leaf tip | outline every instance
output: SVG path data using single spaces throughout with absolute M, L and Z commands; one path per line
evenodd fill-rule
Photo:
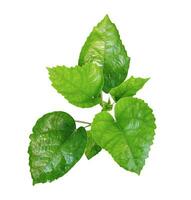
M 135 173 L 139 176 L 141 175 L 141 170 L 137 170 Z
M 109 15 L 107 14 L 106 13 L 105 18 L 109 19 Z
M 89 156 L 89 155 L 85 153 L 85 155 L 88 161 L 89 160 L 93 157 L 91 156 Z
M 111 22 L 111 21 L 108 14 L 107 13 L 103 19 L 104 22 Z
M 147 77 L 149 78 L 145 78 L 145 82 L 149 81 L 151 78 L 152 77 Z
M 47 68 L 49 75 L 51 73 L 53 69 L 50 67 L 46 67 L 46 70 Z
M 32 183 L 33 187 L 34 186 L 38 183 L 37 182 L 33 180 Z

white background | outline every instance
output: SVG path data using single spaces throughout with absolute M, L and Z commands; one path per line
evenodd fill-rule
M 190 1 L 182 0 L 70 0 L 0 0 L 0 143 L 0 199 L 4 200 L 21 199 L 27 199 L 31 200 L 38 199 L 63 199 L 72 200 L 81 199 L 138 200 L 142 199 L 151 200 L 171 199 L 176 200 L 191 200 L 190 184 L 191 176 L 191 95 L 191 8 Z M 84 156 L 71 170 L 68 174 L 54 182 L 33 186 L 29 171 L 27 150 L 29 142 L 28 137 L 35 122 L 42 115 L 50 111 L 61 110 L 68 112 L 76 119 L 92 120 L 94 114 L 100 110 L 99 106 L 88 109 L 81 109 L 68 104 L 66 100 L 51 87 L 46 68 L 47 66 L 62 65 L 72 66 L 77 64 L 80 49 L 93 26 L 105 16 L 105 14 L 109 14 L 110 18 L 117 25 L 131 60 L 129 75 L 151 77 L 151 79 L 137 96 L 146 100 L 154 110 L 157 120 L 157 128 L 155 140 L 145 166 L 140 176 L 126 171 L 118 166 L 107 153 L 103 151 L 97 156 L 88 162 Z

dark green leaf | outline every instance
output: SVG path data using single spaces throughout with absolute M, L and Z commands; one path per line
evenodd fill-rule
M 115 87 L 125 80 L 128 71 L 130 59 L 127 55 L 125 48 L 122 43 L 117 29 L 115 25 L 111 21 L 108 16 L 104 16 L 106 17 L 95 27 L 87 39 L 81 51 L 79 61 L 79 65 L 83 65 L 85 63 L 89 63 L 91 62 L 103 67 L 104 81 L 104 86 L 103 90 L 108 93 L 111 88 Z
M 113 118 L 108 112 L 102 112 L 97 114 L 93 121 L 92 126 L 92 136 L 96 143 L 100 146 L 105 149 L 111 154 L 113 158 L 119 165 L 127 170 L 138 173 L 139 174 L 145 163 L 145 160 L 148 156 L 149 150 L 151 145 L 153 141 L 155 125 L 155 119 L 151 109 L 148 106 L 143 100 L 138 99 L 130 97 L 126 97 L 119 100 L 115 107 L 115 121 Z
M 121 98 L 126 97 L 131 97 L 135 95 L 144 85 L 149 79 L 150 78 L 134 78 L 133 76 L 131 77 L 127 80 L 122 83 L 118 86 L 112 89 L 111 89 L 110 93 L 115 101 L 117 101 Z
M 101 151 L 101 147 L 100 146 L 96 144 L 91 135 L 91 131 L 87 131 L 87 144 L 85 152 L 86 157 L 89 159 L 90 159 L 100 152 Z
M 33 129 L 33 132 L 30 136 L 31 141 L 29 147 L 29 162 L 31 174 L 33 180 L 33 184 L 40 183 L 44 183 L 48 181 L 52 181 L 62 176 L 70 170 L 81 157 L 84 152 L 86 144 L 86 133 L 85 129 L 81 127 L 76 130 L 75 122 L 72 117 L 68 114 L 64 112 L 53 112 L 45 115 L 37 121 Z
M 64 66 L 59 66 L 52 68 L 48 68 L 50 77 L 50 79 L 52 82 L 52 86 L 60 93 L 71 103 L 79 107 L 91 107 L 101 102 L 101 93 L 103 85 L 103 73 L 101 68 L 94 64 L 86 64 L 82 67 L 78 66 L 70 68 L 68 68 Z

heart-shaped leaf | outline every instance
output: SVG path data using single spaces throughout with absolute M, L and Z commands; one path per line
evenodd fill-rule
M 94 63 L 102 67 L 103 67 L 104 81 L 104 86 L 103 90 L 108 93 L 110 89 L 117 86 L 125 80 L 128 71 L 130 59 L 127 55 L 125 48 L 120 40 L 120 36 L 116 27 L 111 21 L 107 15 L 106 15 L 102 21 L 95 27 L 87 39 L 81 51 L 79 59 L 79 65 L 83 65 L 85 63 Z
M 114 88 L 111 89 L 110 93 L 115 101 L 117 102 L 120 98 L 126 97 L 130 97 L 135 95 L 144 85 L 149 79 L 150 78 L 134 78 L 133 76 L 131 77 L 127 80 L 122 83 L 118 86 Z
M 109 152 L 112 156 L 115 161 L 122 167 L 130 171 L 135 172 L 139 174 L 145 163 L 145 160 L 148 156 L 149 150 L 151 145 L 153 141 L 155 125 L 155 119 L 152 111 L 144 101 L 139 99 L 130 97 L 126 97 L 119 100 L 115 107 L 115 121 L 113 118 L 108 112 L 102 112 L 96 115 L 93 121 L 91 130 L 93 138 L 97 144 Z
M 101 93 L 103 86 L 103 73 L 101 68 L 94 64 L 88 63 L 90 64 L 85 64 L 83 67 L 79 66 L 68 68 L 64 66 L 59 66 L 52 68 L 48 68 L 49 71 L 50 79 L 52 82 L 52 86 L 60 93 L 71 103 L 79 107 L 91 107 L 101 102 Z
M 64 112 L 53 112 L 45 115 L 37 121 L 33 129 L 33 132 L 30 136 L 31 141 L 29 147 L 29 162 L 31 174 L 33 180 L 33 184 L 39 183 L 43 183 L 48 181 L 52 181 L 62 176 L 70 170 L 81 157 L 84 152 L 86 144 L 86 133 L 85 129 L 81 127 L 76 130 L 75 122 L 72 117 L 68 114 Z

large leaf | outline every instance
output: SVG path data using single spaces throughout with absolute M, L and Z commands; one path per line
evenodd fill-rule
M 71 103 L 77 106 L 82 107 L 91 107 L 101 102 L 101 93 L 103 85 L 103 73 L 101 68 L 94 64 L 86 64 L 82 67 L 78 66 L 70 68 L 68 68 L 64 66 L 59 66 L 52 68 L 48 68 L 50 77 L 50 79 L 52 82 L 52 86 L 60 93 Z
M 29 147 L 29 162 L 31 174 L 33 180 L 33 184 L 39 183 L 43 183 L 48 181 L 52 181 L 62 176 L 70 170 L 81 157 L 84 152 L 86 144 L 86 133 L 85 129 L 81 127 L 76 130 L 75 122 L 72 117 L 68 114 L 64 112 L 53 112 L 45 115 L 37 121 L 33 129 L 33 132 L 30 136 L 31 141 Z
M 115 161 L 122 167 L 128 170 L 139 174 L 145 163 L 145 159 L 148 157 L 148 153 L 151 145 L 153 141 L 155 125 L 155 119 L 151 109 L 148 106 L 143 100 L 138 99 L 130 97 L 126 97 L 119 100 L 115 107 L 115 119 L 107 112 L 102 112 L 96 115 L 93 121 L 91 132 L 92 132 L 92 136 L 96 143 L 109 152 L 112 156 Z
M 131 77 L 127 80 L 122 83 L 118 86 L 112 89 L 111 89 L 110 93 L 115 101 L 117 101 L 121 98 L 126 97 L 130 97 L 135 95 L 144 85 L 149 79 L 150 78 L 134 78 L 133 76 Z
M 95 143 L 95 142 L 92 137 L 91 132 L 92 131 L 87 131 L 87 143 L 85 151 L 85 154 L 88 159 L 90 159 L 96 155 L 101 151 L 101 147 Z
M 103 67 L 104 81 L 104 86 L 103 90 L 108 93 L 111 88 L 115 87 L 121 83 L 126 78 L 129 66 L 130 59 L 127 55 L 125 48 L 120 40 L 120 36 L 116 27 L 111 21 L 107 15 L 106 15 L 104 19 L 95 27 L 87 39 L 81 51 L 79 59 L 79 65 L 84 65 L 82 64 L 91 62 Z

